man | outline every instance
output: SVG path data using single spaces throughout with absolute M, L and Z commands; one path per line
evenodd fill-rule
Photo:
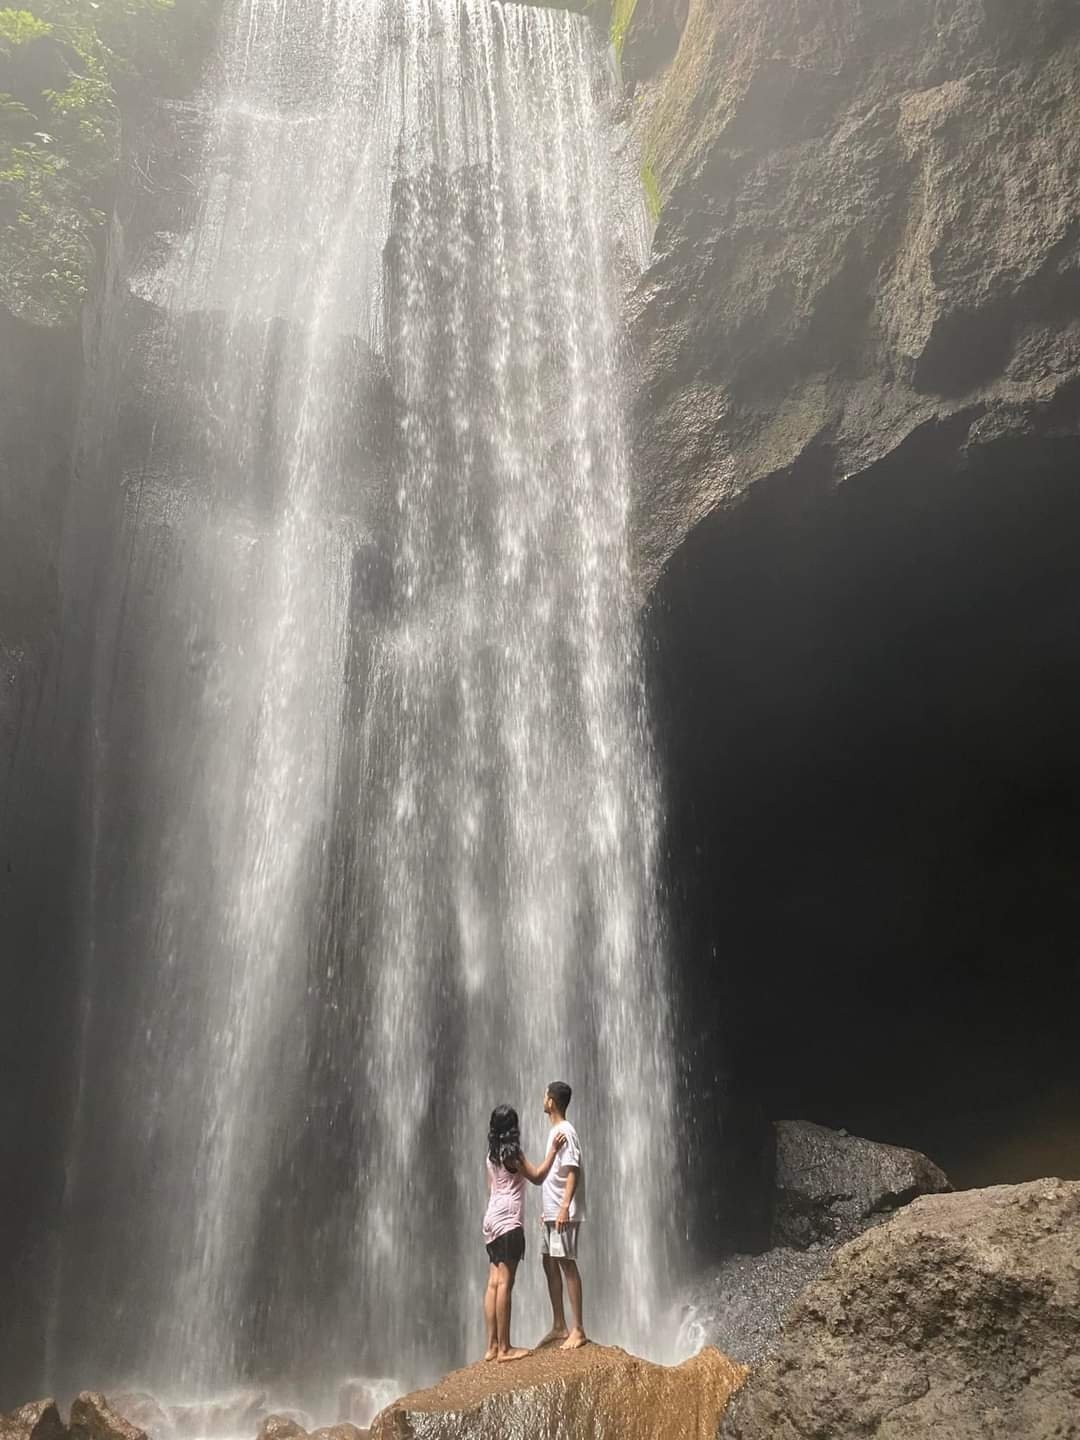
M 566 1116 L 572 1093 L 570 1085 L 555 1080 L 547 1086 L 543 1107 L 551 1128 L 551 1141 L 560 1132 L 566 1139 L 542 1185 L 542 1258 L 553 1314 L 552 1328 L 540 1346 L 558 1343 L 563 1350 L 574 1350 L 586 1344 L 582 1305 L 582 1284 L 577 1265 L 578 1236 L 581 1222 L 585 1219 L 585 1176 L 582 1150 L 577 1132 Z M 574 1324 L 568 1333 L 565 1315 L 563 1294 L 564 1278 Z

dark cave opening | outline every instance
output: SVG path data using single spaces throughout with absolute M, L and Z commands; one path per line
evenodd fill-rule
M 827 453 L 700 525 L 668 566 L 647 615 L 659 743 L 668 789 L 667 859 L 681 1000 L 691 1191 L 700 1197 L 691 1232 L 706 1249 L 760 1248 L 766 1119 L 804 1118 L 926 1151 L 963 1187 L 1080 1173 L 1080 1072 L 1076 1032 L 1080 984 L 1080 604 L 1078 458 L 1075 442 L 1010 442 L 959 460 L 940 429 L 926 432 L 868 474 L 834 487 Z

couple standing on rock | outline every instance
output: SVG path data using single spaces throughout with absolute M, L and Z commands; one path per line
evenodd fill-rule
M 512 1294 L 517 1267 L 525 1253 L 525 1181 L 542 1186 L 541 1253 L 552 1308 L 553 1326 L 539 1346 L 559 1344 L 561 1349 L 576 1349 L 587 1343 L 583 1325 L 581 1278 L 577 1266 L 578 1232 L 585 1215 L 584 1165 L 580 1142 L 574 1126 L 565 1118 L 572 1092 L 567 1083 L 553 1080 L 545 1091 L 543 1107 L 551 1128 L 548 1153 L 539 1168 L 531 1165 L 521 1149 L 518 1113 L 509 1105 L 499 1105 L 490 1116 L 486 1167 L 489 1197 L 482 1228 L 489 1260 L 489 1275 L 484 1301 L 488 1361 L 510 1361 L 525 1357 L 530 1351 L 513 1347 L 510 1338 Z M 564 1277 L 574 1324 L 568 1332 L 563 1299 Z

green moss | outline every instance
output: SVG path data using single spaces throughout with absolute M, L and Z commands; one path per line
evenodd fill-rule
M 613 0 L 610 27 L 610 40 L 617 56 L 621 59 L 626 40 L 636 6 L 638 0 Z
M 659 183 L 651 162 L 646 161 L 641 168 L 641 179 L 645 194 L 647 208 L 651 220 L 654 225 L 659 221 L 662 209 L 662 197 Z
M 218 0 L 32 0 L 28 9 L 0 9 L 0 305 L 33 322 L 54 325 L 74 321 L 87 292 L 96 263 L 96 251 L 120 154 L 120 98 L 144 88 L 173 95 L 189 87 L 204 49 Z

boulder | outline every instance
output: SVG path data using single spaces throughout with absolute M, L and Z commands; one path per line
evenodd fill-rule
M 108 1403 L 112 1410 L 146 1433 L 150 1440 L 170 1440 L 174 1433 L 173 1423 L 167 1412 L 153 1396 L 144 1392 L 122 1392 L 108 1396 Z
M 83 1392 L 76 1397 L 71 1406 L 69 1429 L 71 1440 L 148 1440 L 147 1432 L 114 1410 L 104 1395 L 97 1392 Z
M 723 1421 L 720 1440 L 863 1440 L 867 1435 L 892 1440 L 1080 1440 L 1080 1183 L 1050 1179 L 1017 1186 L 923 1197 L 837 1251 L 825 1273 L 803 1293 L 786 1316 L 782 1340 L 736 1398 Z
M 374 1420 L 370 1440 L 502 1440 L 508 1436 L 528 1436 L 528 1440 L 564 1440 L 568 1436 L 588 1436 L 592 1440 L 713 1440 L 728 1399 L 744 1380 L 746 1369 L 710 1348 L 678 1367 L 657 1366 L 614 1348 L 589 1345 L 578 1351 L 541 1350 L 513 1364 L 480 1363 L 449 1375 L 435 1387 L 398 1399 Z
M 916 1151 L 874 1142 L 805 1121 L 783 1121 L 774 1126 L 776 1138 L 772 1245 L 803 1249 L 822 1243 L 833 1244 L 851 1239 L 884 1216 L 909 1203 L 919 1195 L 948 1192 L 953 1188 L 945 1175 L 930 1159 Z
M 309 1440 L 366 1440 L 370 1432 L 350 1422 L 339 1422 L 333 1425 L 322 1427 L 311 1432 Z
M 0 1440 L 66 1440 L 67 1433 L 55 1401 L 50 1398 L 25 1404 L 14 1411 L 0 1416 Z
M 298 1440 L 308 1434 L 307 1427 L 300 1422 L 299 1418 L 280 1412 L 275 1412 L 266 1416 L 259 1428 L 256 1440 Z

